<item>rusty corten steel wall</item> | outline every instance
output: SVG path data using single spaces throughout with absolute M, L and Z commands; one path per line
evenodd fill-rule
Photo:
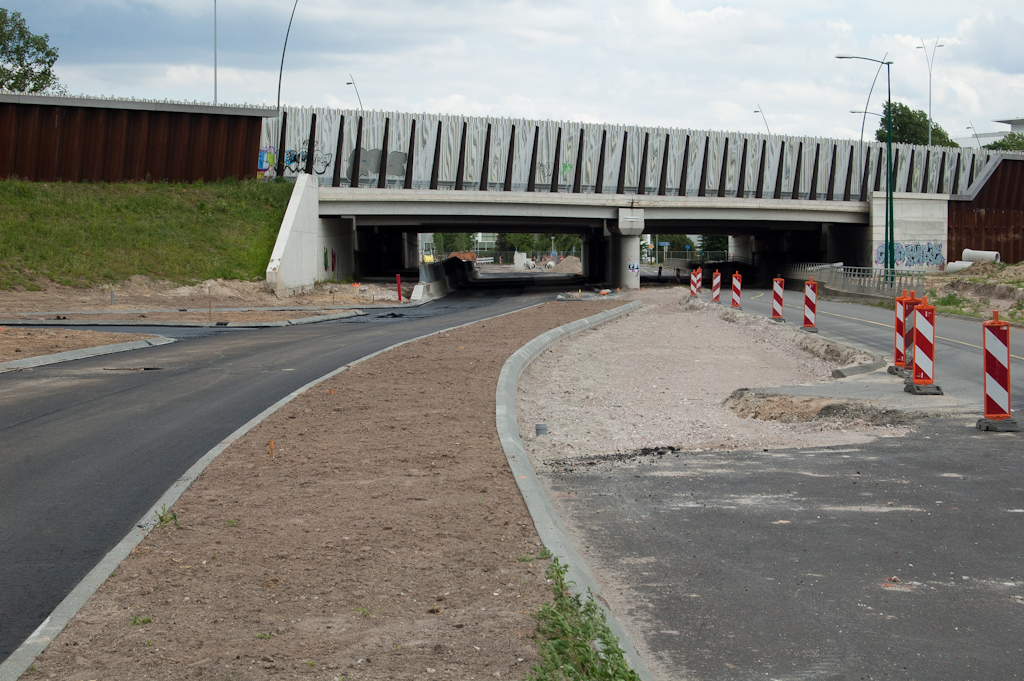
M 212 181 L 228 177 L 243 178 L 255 176 L 262 124 L 262 118 L 240 115 L 26 104 L 22 103 L 0 103 L 0 179 L 14 176 L 31 181 L 106 182 L 135 181 Z
M 1004 157 L 975 198 L 971 201 L 951 200 L 948 206 L 948 251 L 950 260 L 958 259 L 964 248 L 999 251 L 1003 262 L 1014 263 L 1024 261 L 1024 158 L 1019 159 Z

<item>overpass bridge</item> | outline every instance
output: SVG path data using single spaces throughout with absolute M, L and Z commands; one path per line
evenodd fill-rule
M 440 231 L 569 232 L 582 236 L 585 276 L 625 288 L 639 285 L 639 237 L 642 232 L 728 234 L 731 253 L 751 259 L 836 261 L 862 266 L 880 266 L 878 252 L 884 240 L 886 170 L 884 145 L 835 139 L 551 121 L 341 110 L 288 109 L 281 118 L 264 120 L 260 165 L 262 176 L 296 177 L 295 191 L 267 272 L 268 281 L 283 295 L 321 281 L 417 266 L 419 233 Z M 972 202 L 1005 159 L 1024 166 L 1024 159 L 971 149 L 894 145 L 896 239 L 904 268 L 941 268 L 947 260 L 950 201 Z M 1012 192 L 1018 204 L 1024 192 Z

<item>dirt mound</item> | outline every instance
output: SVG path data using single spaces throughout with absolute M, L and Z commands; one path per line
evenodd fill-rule
M 808 396 L 769 394 L 760 394 L 745 388 L 736 390 L 723 404 L 725 408 L 742 418 L 750 418 L 766 421 L 778 421 L 784 423 L 799 423 L 815 420 L 826 420 L 846 424 L 882 426 L 904 425 L 912 422 L 914 415 L 903 411 L 879 408 L 867 403 L 848 400 L 839 400 Z
M 578 274 L 582 274 L 582 264 L 580 258 L 573 256 L 569 256 L 564 258 L 561 262 L 556 265 L 553 269 L 555 273 Z

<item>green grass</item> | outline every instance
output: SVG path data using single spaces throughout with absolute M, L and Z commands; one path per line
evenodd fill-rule
M 292 189 L 291 183 L 230 180 L 189 184 L 145 183 L 95 184 L 44 183 L 9 180 L 0 182 L 0 289 L 38 288 L 37 280 L 46 279 L 64 285 L 82 287 L 123 281 L 138 274 L 183 285 L 214 278 L 262 280 Z

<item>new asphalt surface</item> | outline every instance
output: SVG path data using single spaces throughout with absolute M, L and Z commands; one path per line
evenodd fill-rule
M 0 375 L 0 433 L 6 445 L 0 452 L 0 589 L 0 660 L 4 659 L 32 632 L 75 585 L 140 519 L 142 515 L 188 467 L 235 429 L 291 391 L 347 363 L 404 340 L 522 308 L 553 298 L 551 293 L 524 291 L 521 286 L 497 291 L 459 293 L 426 305 L 315 325 L 242 331 L 188 330 L 178 334 L 162 328 L 155 332 L 179 337 L 174 344 L 127 353 L 92 358 Z M 145 327 L 131 327 L 132 332 L 146 332 Z M 402 386 L 380 386 L 391 391 Z

